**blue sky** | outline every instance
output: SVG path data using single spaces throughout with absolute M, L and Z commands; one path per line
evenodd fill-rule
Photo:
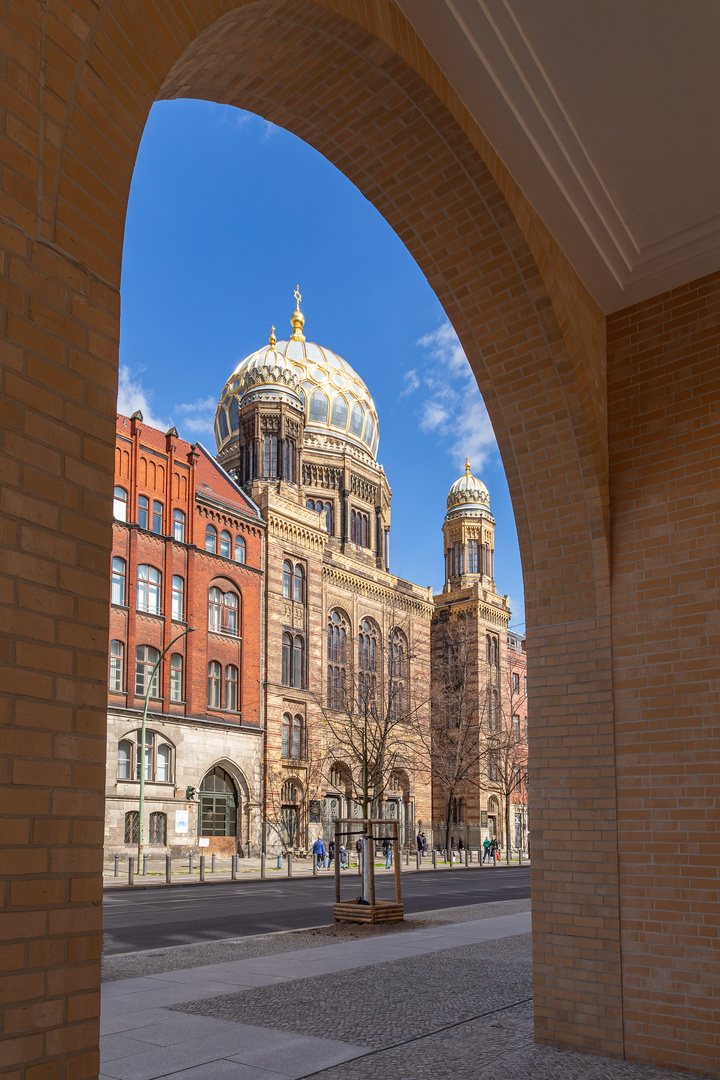
M 487 484 L 497 525 L 495 566 L 498 591 L 511 596 L 514 628 L 524 630 L 522 578 L 513 515 L 502 465 L 487 414 L 467 361 L 437 299 L 402 242 L 352 184 L 317 152 L 288 132 L 232 107 L 197 101 L 157 102 L 150 114 L 136 164 L 128 212 L 123 263 L 119 409 L 127 413 L 141 407 L 146 421 L 161 428 L 174 424 L 182 437 L 214 449 L 212 422 L 219 393 L 237 362 L 263 344 L 273 324 L 279 337 L 287 337 L 295 284 L 301 286 L 306 337 L 339 353 L 359 372 L 374 398 L 380 421 L 379 457 L 392 488 L 391 571 L 440 592 L 443 582 L 442 524 L 449 487 L 462 472 L 468 454 L 473 472 Z

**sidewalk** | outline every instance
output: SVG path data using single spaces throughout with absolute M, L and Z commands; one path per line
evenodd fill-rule
M 365 934 L 363 930 L 305 932 L 169 949 L 106 960 L 103 994 L 101 1080 L 302 1080 L 310 1076 L 330 1080 L 510 1080 L 679 1080 L 684 1074 L 538 1047 L 532 1043 L 529 901 L 510 901 L 410 916 L 406 929 Z
M 290 870 L 286 859 L 281 869 L 277 869 L 277 857 L 267 858 L 265 880 L 313 877 L 312 859 L 293 859 Z M 135 867 L 133 888 L 166 885 L 165 859 L 150 859 L 148 861 L 148 874 L 143 876 Z M 188 859 L 173 859 L 172 868 L 172 884 L 200 884 L 199 860 L 195 858 L 192 876 L 188 871 Z M 127 859 L 119 864 L 119 875 L 115 876 L 113 862 L 106 862 L 103 871 L 103 888 L 129 888 Z M 210 857 L 206 861 L 204 885 L 214 882 L 228 882 L 232 879 L 230 858 L 216 859 L 216 871 L 212 873 Z M 473 860 L 469 865 L 459 862 L 450 864 L 438 853 L 436 861 L 437 870 L 457 871 L 474 870 L 492 871 L 493 867 L 490 863 L 478 864 L 477 855 L 473 851 Z M 237 881 L 261 880 L 260 858 L 244 858 L 239 860 Z M 414 852 L 406 862 L 404 855 L 401 860 L 401 870 L 402 874 L 433 871 L 433 864 L 430 854 L 424 857 L 418 871 Z M 521 864 L 516 856 L 508 865 L 503 859 L 495 863 L 496 868 L 524 866 L 531 866 L 530 860 L 524 856 Z M 393 867 L 386 871 L 385 860 L 378 858 L 375 863 L 375 874 L 394 873 Z M 350 868 L 342 872 L 342 878 L 358 876 L 357 864 L 353 862 Z M 318 870 L 317 877 L 334 876 L 334 867 Z

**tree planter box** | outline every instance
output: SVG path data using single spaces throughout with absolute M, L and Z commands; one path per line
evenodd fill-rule
M 354 901 L 334 903 L 334 918 L 336 922 L 345 921 L 370 924 L 375 923 L 404 921 L 404 905 L 401 903 L 385 901 L 377 901 L 373 905 L 359 904 Z

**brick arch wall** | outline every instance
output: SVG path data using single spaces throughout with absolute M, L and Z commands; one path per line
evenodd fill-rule
M 537 1034 L 541 1039 L 617 1054 L 622 1052 L 613 725 L 611 703 L 603 321 L 562 256 L 399 13 L 385 0 L 265 0 L 261 3 L 114 0 L 53 10 L 10 2 L 5 17 L 17 47 L 7 72 L 16 139 L 5 147 L 3 251 L 8 435 L 3 446 L 11 492 L 6 501 L 12 676 L 4 686 L 16 695 L 9 707 L 12 801 L 8 803 L 20 847 L 6 891 L 7 912 L 23 935 L 11 944 L 22 1004 L 4 1013 L 17 1064 L 72 1060 L 73 1075 L 94 1075 L 97 1033 L 100 882 L 110 521 L 122 232 L 135 155 L 149 107 L 157 97 L 191 95 L 236 103 L 289 127 L 331 159 L 382 212 L 422 267 L 464 343 L 493 420 L 514 500 L 527 589 L 534 769 Z M 568 905 L 564 874 L 580 839 L 584 844 L 584 864 L 574 866 L 574 903 Z M 552 956 L 552 941 L 567 943 L 561 967 Z M 586 803 L 588 769 L 594 770 L 595 802 Z M 581 649 L 584 661 L 569 672 L 566 658 Z M 554 753 L 561 742 L 564 755 L 561 785 Z M 575 939 L 584 918 L 591 928 L 579 946 Z

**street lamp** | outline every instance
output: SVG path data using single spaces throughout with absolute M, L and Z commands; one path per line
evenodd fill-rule
M 174 638 L 170 642 L 160 655 L 158 660 L 155 664 L 149 677 L 145 697 L 141 729 L 141 745 L 139 766 L 140 778 L 138 837 L 138 872 L 142 871 L 143 839 L 144 807 L 145 785 L 146 727 L 149 698 L 156 674 L 163 659 L 174 644 L 184 636 L 195 631 L 195 627 L 188 627 Z

